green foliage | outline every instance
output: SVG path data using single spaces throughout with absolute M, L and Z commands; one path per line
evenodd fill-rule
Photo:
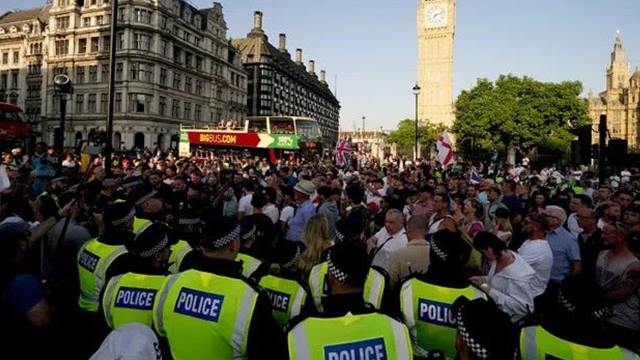
M 538 81 L 528 77 L 518 77 L 511 75 L 501 75 L 495 82 L 485 79 L 479 79 L 473 88 L 462 92 L 455 103 L 456 117 L 452 130 L 458 140 L 458 148 L 468 155 L 478 151 L 491 151 L 496 150 L 503 153 L 510 147 L 526 152 L 534 148 L 540 148 L 552 151 L 568 151 L 573 136 L 568 130 L 589 123 L 587 104 L 580 97 L 583 85 L 577 81 L 567 81 L 559 83 L 550 83 Z
M 399 154 L 410 157 L 412 156 L 415 143 L 415 120 L 409 119 L 400 121 L 395 131 L 390 133 L 388 139 L 389 142 L 397 144 L 397 149 Z M 419 146 L 421 147 L 422 151 L 433 146 L 436 141 L 438 136 L 446 129 L 442 124 L 419 124 L 418 131 Z

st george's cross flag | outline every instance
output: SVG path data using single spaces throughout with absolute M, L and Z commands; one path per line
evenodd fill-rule
M 336 162 L 338 166 L 343 166 L 347 165 L 350 160 L 350 157 L 352 150 L 350 143 L 346 140 L 342 139 L 337 142 L 336 146 L 335 153 Z
M 454 155 L 453 150 L 453 146 L 449 135 L 446 131 L 440 134 L 436 143 L 437 151 L 437 159 L 444 168 L 446 168 L 451 165 L 455 163 Z

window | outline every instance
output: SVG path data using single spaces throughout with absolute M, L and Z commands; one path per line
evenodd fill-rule
M 167 69 L 163 68 L 161 68 L 160 71 L 160 85 L 162 86 L 166 86 L 167 84 Z
M 185 102 L 184 105 L 184 119 L 186 120 L 190 120 L 191 118 L 191 103 L 189 102 Z
M 151 82 L 153 79 L 153 69 L 154 65 L 149 63 L 137 62 L 132 62 L 130 70 L 131 72 L 131 80 L 137 80 Z
M 202 112 L 202 105 L 198 104 L 195 105 L 195 110 L 194 119 L 195 121 L 199 121 L 201 120 Z
M 8 74 L 1 74 L 0 77 L 0 89 L 6 89 L 8 86 Z
M 129 111 L 137 113 L 143 113 L 148 112 L 149 108 L 149 104 L 148 103 L 152 96 L 141 94 L 137 94 L 133 93 L 135 94 L 130 94 L 129 107 Z
M 75 112 L 76 114 L 80 114 L 83 112 L 84 102 L 84 95 L 82 94 L 77 94 L 76 97 L 76 101 Z
M 104 18 L 101 14 L 100 16 L 96 16 L 96 25 L 99 26 L 104 24 Z
M 196 68 L 198 71 L 202 71 L 203 69 L 203 59 L 200 57 L 196 57 Z
M 101 77 L 100 81 L 102 82 L 106 82 L 108 81 L 109 71 L 109 64 L 102 64 L 101 67 Z
M 165 16 L 163 15 L 161 19 L 161 29 L 166 29 L 168 24 L 168 20 L 167 16 Z
M 116 70 L 115 79 L 118 80 L 122 80 L 123 72 L 123 63 L 117 63 L 116 66 Z
M 87 109 L 88 113 L 96 113 L 96 101 L 97 95 L 95 94 L 89 94 L 88 97 L 88 104 Z
M 191 93 L 192 91 L 192 78 L 187 76 L 185 78 L 185 87 L 184 91 L 188 93 Z M 186 107 L 186 104 L 185 105 Z
M 195 38 L 194 36 L 194 44 L 198 47 L 200 47 L 201 41 L 201 39 L 200 38 L 196 36 Z
M 168 57 L 169 51 L 169 44 L 167 40 L 163 39 L 162 41 L 161 39 L 161 52 L 162 56 Z
M 192 66 L 192 57 L 193 57 L 191 53 L 185 52 L 185 66 L 189 68 L 193 67 Z
M 84 39 L 78 39 L 78 52 L 79 54 L 83 54 L 86 53 L 87 47 L 87 39 L 82 38 Z
M 102 39 L 102 51 L 105 52 L 109 52 L 111 43 L 110 45 L 111 40 L 110 36 L 104 36 Z
M 90 0 L 90 5 L 95 6 L 97 4 L 97 0 Z
M 180 107 L 179 100 L 173 100 L 172 103 L 172 111 L 171 116 L 176 119 L 179 118 L 179 113 Z
M 18 64 L 19 62 L 20 57 L 19 54 L 20 54 L 19 51 L 14 51 L 13 54 L 13 64 Z
M 159 96 L 159 113 L 161 116 L 165 116 L 166 114 L 166 104 L 167 106 L 166 99 L 167 101 L 166 97 Z
M 8 64 L 9 60 L 9 54 L 8 52 L 4 52 L 2 55 L 2 64 L 4 64 L 4 65 Z
M 91 40 L 91 52 L 93 53 L 97 53 L 99 50 L 99 37 L 92 37 Z
M 143 50 L 150 51 L 151 47 L 151 37 L 148 35 L 140 33 L 136 33 L 134 36 L 134 48 L 139 50 Z
M 85 82 L 85 67 L 83 66 L 78 66 L 76 69 L 76 80 L 75 78 L 76 83 L 80 84 Z
M 100 113 L 105 113 L 107 112 L 108 102 L 108 93 L 103 93 L 101 94 L 100 103 Z
M 195 94 L 198 95 L 202 95 L 202 81 L 200 80 L 196 80 L 195 90 Z
M 121 50 L 124 49 L 124 34 L 125 33 L 122 32 L 118 33 L 117 42 L 117 50 Z
M 181 90 L 181 74 L 177 73 L 174 73 L 173 82 L 173 88 L 177 90 Z
M 117 93 L 115 94 L 114 105 L 114 112 L 116 112 L 120 113 L 122 108 L 122 93 Z
M 83 18 L 82 19 L 82 26 L 86 28 L 91 26 L 91 18 L 89 17 L 85 17 Z
M 119 7 L 118 10 L 118 21 L 122 23 L 124 22 L 125 18 L 125 7 Z
M 62 55 L 66 55 L 68 54 L 69 42 L 68 40 L 56 40 L 55 43 L 55 54 L 59 56 Z
M 69 28 L 69 16 L 62 16 L 56 18 L 56 29 L 60 29 L 60 30 Z
M 96 83 L 98 82 L 97 75 L 97 65 L 93 65 L 89 66 L 89 82 L 92 83 Z
M 178 47 L 174 46 L 173 49 L 173 53 L 174 63 L 179 64 L 183 63 L 182 62 L 181 60 L 182 58 L 182 50 Z
M 137 22 L 141 23 L 150 24 L 151 22 L 151 12 L 147 10 L 136 8 L 134 11 L 134 20 Z

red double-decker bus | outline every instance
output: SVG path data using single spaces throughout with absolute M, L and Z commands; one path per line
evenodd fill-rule
M 6 103 L 0 103 L 0 143 L 17 143 L 26 141 L 32 134 L 33 130 L 31 124 L 27 120 L 22 109 L 14 105 Z

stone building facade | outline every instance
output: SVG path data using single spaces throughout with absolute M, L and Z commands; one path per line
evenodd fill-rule
M 308 69 L 303 62 L 301 49 L 296 49 L 295 62 L 286 48 L 286 34 L 280 34 L 278 49 L 270 43 L 262 27 L 263 15 L 259 11 L 254 13 L 254 27 L 245 38 L 233 40 L 232 44 L 236 47 L 241 55 L 244 67 L 248 74 L 248 93 L 247 104 L 249 115 L 277 115 L 311 117 L 318 121 L 326 144 L 335 144 L 338 138 L 340 103 L 331 91 L 326 81 L 326 75 L 323 69 L 318 76 L 315 70 L 315 62 L 310 59 Z
M 212 8 L 198 9 L 182 0 L 119 1 L 118 15 L 117 56 L 115 72 L 114 127 L 114 148 L 165 148 L 177 146 L 179 125 L 205 126 L 226 118 L 241 120 L 246 114 L 246 74 L 226 36 L 227 28 L 220 3 L 214 2 Z M 44 141 L 53 142 L 53 133 L 59 123 L 60 101 L 54 90 L 53 79 L 56 74 L 66 74 L 73 80 L 73 94 L 67 96 L 65 145 L 72 146 L 79 140 L 86 139 L 91 128 L 105 129 L 108 101 L 108 92 L 111 5 L 108 0 L 53 0 L 52 5 L 41 9 L 39 14 L 46 13 L 46 19 L 40 25 L 43 30 L 41 64 L 41 127 Z M 6 27 L 2 18 L 15 16 L 24 12 L 8 13 L 0 19 L 0 27 Z M 28 87 L 23 83 L 17 87 L 21 93 L 27 93 Z M 18 105 L 27 108 L 27 95 L 23 104 L 18 97 Z M 6 41 L 0 36 L 0 50 Z
M 388 138 L 389 132 L 381 130 L 379 131 L 340 131 L 340 139 L 350 140 L 354 151 L 373 156 L 380 160 L 383 160 L 391 156 L 394 157 L 397 155 L 397 145 L 388 142 Z
M 640 71 L 637 67 L 633 73 L 627 59 L 626 52 L 620 34 L 615 39 L 614 49 L 611 54 L 611 61 L 608 67 L 606 77 L 606 90 L 596 96 L 590 91 L 588 96 L 589 114 L 593 124 L 598 127 L 600 114 L 606 114 L 608 129 L 612 138 L 626 139 L 629 146 L 638 146 L 640 142 L 640 136 L 638 124 L 640 117 Z M 597 136 L 593 136 L 593 141 L 597 143 Z

